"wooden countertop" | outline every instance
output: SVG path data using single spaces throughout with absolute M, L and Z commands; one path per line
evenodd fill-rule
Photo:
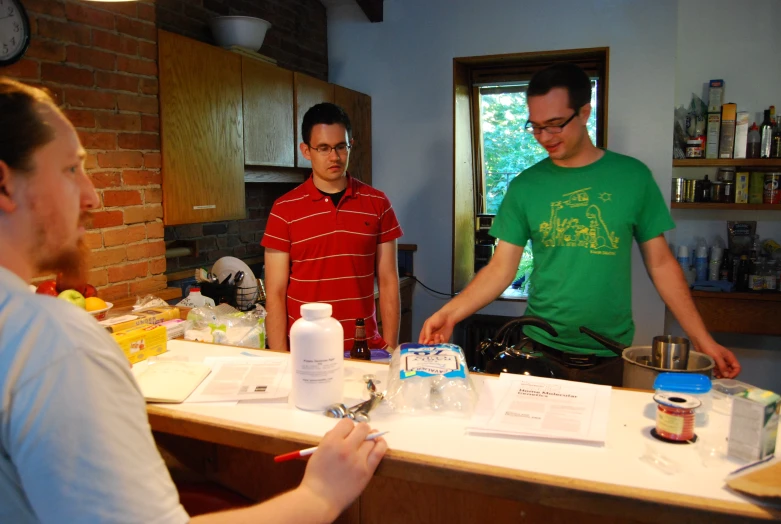
M 664 523 L 689 521 L 730 523 L 781 518 L 781 511 L 757 505 L 724 489 L 723 477 L 738 466 L 724 460 L 708 468 L 703 466 L 695 447 L 658 443 L 645 433 L 654 423 L 645 408 L 653 403 L 649 393 L 616 389 L 613 393 L 607 443 L 604 447 L 524 439 L 474 437 L 463 433 L 467 419 L 441 416 L 406 416 L 378 411 L 371 423 L 380 430 L 390 430 L 387 439 L 390 449 L 374 477 L 441 487 L 536 504 L 552 508 L 578 510 L 613 519 Z M 149 420 L 154 431 L 210 443 L 270 454 L 278 454 L 316 444 L 322 434 L 333 425 L 333 421 L 317 413 L 301 412 L 283 403 L 222 406 L 194 404 L 148 406 Z M 658 449 L 684 467 L 680 473 L 668 476 L 640 461 L 645 445 Z M 379 377 L 387 368 L 381 364 L 347 361 L 347 377 L 355 379 L 370 370 Z M 217 347 L 181 342 L 173 347 L 188 353 L 214 351 Z M 710 426 L 697 431 L 705 438 L 724 426 L 724 421 L 712 418 Z M 495 379 L 474 376 L 475 382 Z M 229 348 L 226 352 L 237 352 L 242 348 Z

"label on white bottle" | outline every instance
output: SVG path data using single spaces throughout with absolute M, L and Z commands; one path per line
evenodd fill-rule
M 340 358 L 305 358 L 298 362 L 296 368 L 296 374 L 300 376 L 302 382 L 306 384 L 317 385 L 330 384 L 339 376 L 335 372 L 339 367 L 343 365 L 343 359 L 340 355 Z

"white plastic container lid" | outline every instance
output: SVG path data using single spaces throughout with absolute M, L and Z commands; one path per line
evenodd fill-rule
M 300 315 L 306 320 L 311 321 L 324 318 L 329 318 L 332 314 L 332 305 L 325 303 L 309 303 L 301 305 L 300 309 Z

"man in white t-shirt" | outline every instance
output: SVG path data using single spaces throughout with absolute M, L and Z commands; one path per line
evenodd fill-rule
M 122 352 L 107 333 L 84 311 L 65 301 L 29 292 L 28 284 L 34 275 L 61 270 L 72 277 L 84 269 L 83 237 L 89 212 L 101 203 L 83 167 L 84 151 L 72 125 L 43 91 L 0 77 L 0 522 L 112 522 L 175 523 L 189 520 L 151 435 L 143 399 Z M 383 440 L 365 442 L 369 427 L 343 420 L 327 435 L 309 463 L 300 487 L 263 504 L 197 518 L 193 521 L 263 521 L 322 522 L 335 519 L 364 489 L 388 446 Z

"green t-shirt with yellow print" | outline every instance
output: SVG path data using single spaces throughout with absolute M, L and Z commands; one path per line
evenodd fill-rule
M 526 327 L 525 332 L 534 340 L 562 351 L 610 356 L 615 354 L 578 330 L 584 326 L 624 344 L 632 344 L 634 332 L 631 304 L 631 255 L 633 238 L 641 244 L 675 227 L 661 192 L 650 171 L 641 161 L 606 150 L 601 159 L 587 166 L 576 168 L 558 167 L 548 158 L 525 170 L 511 182 L 490 232 L 493 237 L 523 247 L 531 237 L 534 253 L 534 269 L 530 278 L 530 292 L 526 314 L 542 317 L 558 331 L 559 337 L 552 337 L 538 328 Z

